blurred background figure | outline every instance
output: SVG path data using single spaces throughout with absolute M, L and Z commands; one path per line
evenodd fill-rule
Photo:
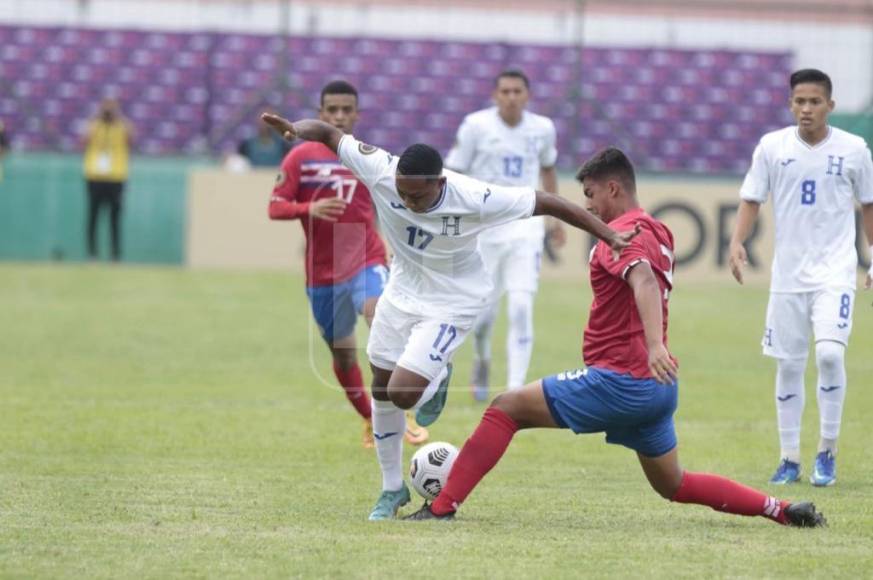
M 8 152 L 9 148 L 9 142 L 8 137 L 6 133 L 5 126 L 2 120 L 0 120 L 0 182 L 4 181 L 3 180 L 3 162 L 4 158 Z
M 244 140 L 239 144 L 238 153 L 247 159 L 250 167 L 278 167 L 286 154 L 290 151 L 290 145 L 267 126 L 263 121 L 258 120 L 257 134 Z M 263 113 L 274 113 L 269 109 L 265 109 Z
M 121 227 L 120 218 L 123 192 L 129 171 L 129 157 L 133 131 L 129 122 L 122 116 L 119 103 L 115 99 L 107 98 L 102 101 L 97 114 L 87 126 L 85 137 L 84 171 L 88 194 L 87 242 L 88 256 L 92 260 L 97 258 L 96 230 L 98 214 L 104 206 L 108 207 L 110 214 L 111 242 L 111 257 L 113 261 L 119 261 L 121 257 Z

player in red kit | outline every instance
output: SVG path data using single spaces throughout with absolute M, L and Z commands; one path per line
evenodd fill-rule
M 668 298 L 673 286 L 673 237 L 669 229 L 638 206 L 633 165 L 620 149 L 608 148 L 589 160 L 578 172 L 590 210 L 617 231 L 636 226 L 640 233 L 619 256 L 600 241 L 591 252 L 590 271 L 593 301 L 583 343 L 583 358 L 587 368 L 560 373 L 534 382 L 520 390 L 503 393 L 494 400 L 455 461 L 445 486 L 434 502 L 407 517 L 414 520 L 449 519 L 482 478 L 497 464 L 517 430 L 529 428 L 570 428 L 577 434 L 605 432 L 607 443 L 620 444 L 635 451 L 649 483 L 662 497 L 676 502 L 706 505 L 718 511 L 749 516 L 762 516 L 785 525 L 812 527 L 824 525 L 825 520 L 812 503 L 788 503 L 715 474 L 686 472 L 679 465 L 673 417 L 678 402 L 677 363 L 667 349 Z
M 332 354 L 334 372 L 348 399 L 365 422 L 363 441 L 365 447 L 373 447 L 371 404 L 358 363 L 354 327 L 359 313 L 371 324 L 377 301 L 387 281 L 386 251 L 375 225 L 375 213 L 369 191 L 339 160 L 335 153 L 320 142 L 307 142 L 294 148 L 284 159 L 269 204 L 269 219 L 278 220 L 300 219 L 306 238 L 305 264 L 307 293 L 315 320 Z M 358 118 L 358 93 L 351 84 L 339 80 L 328 83 L 321 91 L 319 114 L 320 119 L 350 134 Z M 427 430 L 410 420 L 407 424 L 406 440 L 414 445 L 422 443 L 428 439 Z

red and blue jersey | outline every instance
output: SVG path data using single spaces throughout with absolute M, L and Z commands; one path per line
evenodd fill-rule
M 657 277 L 662 299 L 663 341 L 667 346 L 668 300 L 673 278 L 673 236 L 668 227 L 639 208 L 627 212 L 608 224 L 616 231 L 628 231 L 639 223 L 641 231 L 621 253 L 615 260 L 612 249 L 600 240 L 591 251 L 590 268 L 590 280 L 593 292 L 593 301 L 583 339 L 583 359 L 587 366 L 609 369 L 623 374 L 628 373 L 636 378 L 649 378 L 648 353 L 643 326 L 632 289 L 627 281 L 627 275 L 634 266 L 641 262 L 647 262 Z
M 308 287 L 333 285 L 349 280 L 367 266 L 386 264 L 386 251 L 375 225 L 375 213 L 369 191 L 339 160 L 335 153 L 322 143 L 306 142 L 296 147 L 284 157 L 269 205 L 269 217 L 275 220 L 300 219 L 306 239 L 306 281 Z M 309 204 L 325 197 L 341 197 L 349 204 L 336 223 L 309 216 Z

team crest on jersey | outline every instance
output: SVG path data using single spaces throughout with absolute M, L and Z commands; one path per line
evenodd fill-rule
M 358 148 L 360 153 L 364 155 L 369 155 L 375 153 L 378 148 L 372 145 L 361 142 L 359 142 Z

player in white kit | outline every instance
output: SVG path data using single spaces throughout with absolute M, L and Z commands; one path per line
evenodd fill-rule
M 524 110 L 529 97 L 529 80 L 520 70 L 505 70 L 496 77 L 493 95 L 495 106 L 467 115 L 458 129 L 455 142 L 445 161 L 446 167 L 490 183 L 511 186 L 541 187 L 548 192 L 557 193 L 557 177 L 555 163 L 557 158 L 555 125 L 549 118 Z M 488 396 L 492 330 L 502 296 L 506 293 L 509 326 L 506 345 L 507 359 L 507 388 L 519 388 L 524 385 L 533 347 L 533 305 L 538 283 L 545 231 L 544 217 L 538 217 L 512 222 L 492 229 L 478 240 L 486 267 L 491 274 L 494 290 L 488 305 L 481 313 L 474 327 L 475 353 L 471 383 L 475 400 L 484 401 Z M 558 246 L 563 242 L 563 232 L 555 221 L 551 237 Z
M 862 203 L 863 225 L 868 242 L 873 242 L 873 161 L 864 139 L 828 125 L 827 119 L 834 106 L 831 80 L 824 72 L 806 68 L 791 75 L 790 108 L 798 124 L 762 136 L 740 192 L 741 201 L 730 247 L 730 263 L 733 276 L 741 283 L 747 255 L 743 245 L 751 231 L 761 205 L 772 195 L 775 227 L 775 247 L 765 331 L 762 343 L 764 354 L 777 359 L 776 394 L 777 418 L 781 449 L 780 463 L 770 482 L 776 484 L 792 483 L 800 478 L 800 428 L 805 399 L 804 379 L 809 343 L 809 331 L 813 329 L 818 377 L 817 395 L 820 418 L 820 441 L 810 480 L 814 486 L 831 486 L 836 480 L 835 458 L 846 388 L 845 351 L 851 330 L 858 262 L 855 246 L 855 202 Z M 866 277 L 866 288 L 873 284 L 873 266 Z
M 417 409 L 417 422 L 425 427 L 437 419 L 445 403 L 452 356 L 471 329 L 492 291 L 477 244 L 479 234 L 487 228 L 536 215 L 551 215 L 602 239 L 617 251 L 625 247 L 636 232 L 617 233 L 580 206 L 551 194 L 529 188 L 495 186 L 443 169 L 441 156 L 435 149 L 423 144 L 411 145 L 400 157 L 359 141 L 328 124 L 311 119 L 293 123 L 275 115 L 265 114 L 262 118 L 287 139 L 299 138 L 325 143 L 369 189 L 379 217 L 382 232 L 394 252 L 389 281 L 377 305 L 366 351 L 373 371 L 373 426 L 378 458 L 383 477 L 382 493 L 370 515 L 371 520 L 391 519 L 411 497 L 403 480 L 402 437 L 405 430 L 405 409 Z

